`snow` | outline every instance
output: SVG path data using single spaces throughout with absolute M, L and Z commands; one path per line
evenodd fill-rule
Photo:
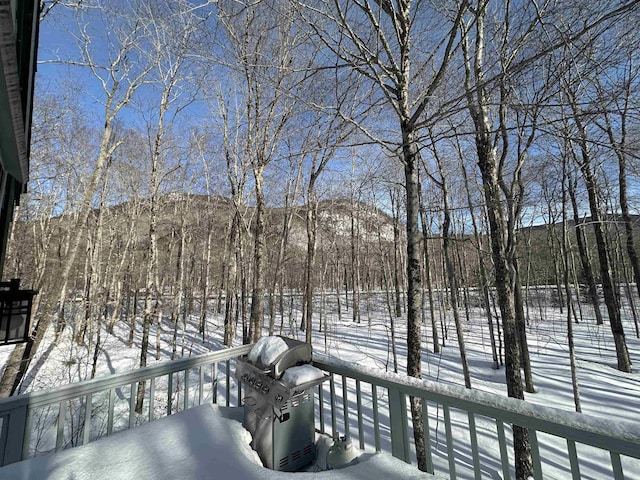
M 350 480 L 382 478 L 392 480 L 425 478 L 425 474 L 412 466 L 385 454 L 375 454 L 370 451 L 363 452 L 357 464 L 339 470 L 315 471 L 290 473 L 273 471 L 262 467 L 256 454 L 249 446 L 250 436 L 238 419 L 243 414 L 240 408 L 221 408 L 216 405 L 203 405 L 141 426 L 86 445 L 54 454 L 46 455 L 0 468 L 0 480 L 98 480 L 103 479 L 136 480 L 143 479 L 166 480 L 234 479 L 241 480 Z M 324 436 L 319 443 L 320 456 L 326 455 L 329 443 Z
M 290 385 L 295 386 L 322 378 L 324 375 L 323 371 L 311 365 L 307 364 L 305 365 L 296 366 L 288 368 L 283 375 L 282 380 Z
M 276 361 L 280 355 L 287 351 L 288 347 L 285 341 L 280 336 L 266 336 L 260 338 L 256 343 L 249 354 L 248 359 L 255 364 L 261 364 L 264 366 L 270 365 Z

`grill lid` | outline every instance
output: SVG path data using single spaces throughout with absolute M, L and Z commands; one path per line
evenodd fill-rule
M 262 337 L 255 345 L 247 357 L 247 361 L 259 369 L 263 370 L 270 376 L 275 379 L 280 379 L 285 370 L 293 366 L 310 363 L 312 359 L 312 348 L 310 344 L 286 337 L 278 336 L 270 336 L 266 337 Z
M 295 377 L 301 381 L 292 383 L 281 378 L 287 369 L 298 366 L 310 366 L 312 358 L 312 347 L 307 343 L 281 336 L 274 336 L 270 337 L 262 337 L 255 345 L 249 354 L 238 359 L 236 366 L 235 377 L 259 395 L 252 395 L 256 399 L 260 399 L 259 403 L 267 402 L 278 409 L 292 397 L 326 380 L 325 375 L 303 376 L 298 372 Z

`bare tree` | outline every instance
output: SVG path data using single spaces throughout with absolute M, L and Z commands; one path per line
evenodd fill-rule
M 420 236 L 418 226 L 418 181 L 419 151 L 418 134 L 425 112 L 442 81 L 454 51 L 459 26 L 466 4 L 466 0 L 454 5 L 452 14 L 431 10 L 426 3 L 400 2 L 396 3 L 372 0 L 352 3 L 340 1 L 309 6 L 300 1 L 301 13 L 318 40 L 343 63 L 368 79 L 376 89 L 374 98 L 392 110 L 396 121 L 398 139 L 394 142 L 398 149 L 398 157 L 404 170 L 407 212 L 407 340 L 408 344 L 407 375 L 421 378 L 421 313 L 422 305 Z M 412 397 L 411 406 L 418 465 L 421 470 L 426 470 L 426 459 L 422 423 L 422 408 L 420 400 Z M 359 124 L 365 134 L 373 135 L 363 124 Z M 415 51 L 412 47 L 419 44 L 421 48 Z
M 577 152 L 572 148 L 572 155 L 582 174 L 586 187 L 591 218 L 598 254 L 600 269 L 600 279 L 602 283 L 603 294 L 615 343 L 618 367 L 619 371 L 631 372 L 631 364 L 622 322 L 619 302 L 616 296 L 612 275 L 610 254 L 608 248 L 603 225 L 598 182 L 593 167 L 593 162 L 589 147 L 589 137 L 574 93 L 567 89 L 568 101 L 576 131 Z
M 445 274 L 449 291 L 450 306 L 453 314 L 462 366 L 465 386 L 467 388 L 471 389 L 471 379 L 466 352 L 463 329 L 460 319 L 459 306 L 459 294 L 458 281 L 453 262 L 451 248 L 451 225 L 450 192 L 442 160 L 434 144 L 433 154 L 438 169 L 439 179 L 430 174 L 431 180 L 442 190 L 442 212 L 443 216 L 442 233 L 442 245 L 445 268 Z
M 40 312 L 32 341 L 27 344 L 16 347 L 13 352 L 0 382 L 0 396 L 7 396 L 15 392 L 40 344 L 45 333 L 52 320 L 59 300 L 61 309 L 67 296 L 67 290 L 74 265 L 79 252 L 84 230 L 93 205 L 93 200 L 108 162 L 121 142 L 113 136 L 114 123 L 120 112 L 130 101 L 132 96 L 143 83 L 151 68 L 149 64 L 141 60 L 138 50 L 139 43 L 145 34 L 144 29 L 135 20 L 131 12 L 116 7 L 115 11 L 104 5 L 97 9 L 84 5 L 78 9 L 78 36 L 81 59 L 72 63 L 88 69 L 96 80 L 103 98 L 104 112 L 104 121 L 99 148 L 94 161 L 93 168 L 84 186 L 84 190 L 78 208 L 79 214 L 72 229 L 75 236 L 64 259 L 64 267 L 59 275 L 53 279 L 50 299 Z M 104 41 L 100 41 L 100 59 L 96 58 L 97 39 L 92 38 L 87 25 L 87 15 L 101 15 L 111 34 Z
M 291 66 L 300 34 L 292 28 L 293 17 L 283 3 L 241 3 L 225 2 L 219 4 L 220 16 L 229 38 L 238 76 L 242 80 L 246 136 L 245 153 L 252 168 L 255 198 L 255 213 L 253 221 L 254 248 L 253 253 L 253 287 L 251 299 L 251 314 L 249 326 L 249 341 L 255 341 L 261 336 L 264 318 L 265 277 L 265 223 L 266 205 L 264 189 L 265 170 L 278 154 L 282 135 L 292 116 L 294 101 L 286 92 L 294 86 L 294 71 Z
M 341 116 L 323 117 L 314 117 L 309 128 L 309 134 L 301 151 L 308 156 L 308 173 L 306 191 L 306 210 L 305 221 L 307 236 L 307 253 L 305 265 L 305 274 L 303 304 L 303 316 L 302 321 L 305 331 L 305 342 L 312 343 L 313 298 L 314 294 L 314 273 L 316 261 L 317 232 L 318 224 L 318 209 L 317 186 L 321 175 L 333 157 L 347 133 L 345 123 L 341 121 Z
M 625 63 L 620 85 L 621 93 L 618 97 L 613 91 L 614 104 L 612 109 L 604 108 L 603 113 L 603 122 L 596 122 L 606 132 L 608 139 L 618 161 L 618 185 L 620 209 L 625 231 L 625 244 L 636 287 L 640 296 L 640 262 L 634 240 L 634 235 L 629 203 L 629 191 L 627 179 L 628 173 L 628 159 L 630 151 L 633 147 L 629 146 L 629 118 L 633 108 L 631 101 L 632 96 L 637 95 L 638 77 L 637 60 L 632 53 L 628 53 Z M 606 90 L 603 85 L 598 84 L 599 96 L 603 101 L 612 94 Z M 618 125 L 619 134 L 615 135 L 614 124 Z
M 154 83 L 158 88 L 159 98 L 156 105 L 151 109 L 156 110 L 155 125 L 149 125 L 149 229 L 148 233 L 149 243 L 142 336 L 139 367 L 146 367 L 150 329 L 157 316 L 161 294 L 158 267 L 158 248 L 157 229 L 160 185 L 168 170 L 175 168 L 166 164 L 168 155 L 167 140 L 168 118 L 171 110 L 178 111 L 186 106 L 190 100 L 184 85 L 196 85 L 196 70 L 189 60 L 189 50 L 198 27 L 204 20 L 195 14 L 190 5 L 185 2 L 175 2 L 171 4 L 147 3 L 139 15 L 140 23 L 146 24 L 149 31 L 149 63 L 153 65 Z M 137 413 L 142 413 L 145 389 L 143 381 L 138 386 L 136 408 Z M 186 77 L 185 71 L 191 71 L 191 78 Z

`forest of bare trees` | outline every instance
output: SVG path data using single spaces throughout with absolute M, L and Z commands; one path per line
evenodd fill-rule
M 33 124 L 30 184 L 12 228 L 3 276 L 38 290 L 32 342 L 15 347 L 0 382 L 0 397 L 16 393 L 47 331 L 54 331 L 56 340 L 70 330 L 76 343 L 94 354 L 93 376 L 103 337 L 120 324 L 142 331 L 140 367 L 150 355 L 160 356 L 160 335 L 172 338 L 172 358 L 184 355 L 179 339 L 189 317 L 197 315 L 203 342 L 207 337 L 207 311 L 222 314 L 225 344 L 250 343 L 267 334 L 300 331 L 310 343 L 312 331 L 326 328 L 314 297 L 334 295 L 340 316 L 361 323 L 360 306 L 365 291 L 384 293 L 392 336 L 395 318 L 407 318 L 406 374 L 420 378 L 423 350 L 437 351 L 450 342 L 458 346 L 467 389 L 474 385 L 465 357 L 464 324 L 471 308 L 481 308 L 489 328 L 493 370 L 504 367 L 508 396 L 522 399 L 535 390 L 526 337 L 532 291 L 544 285 L 565 314 L 570 339 L 573 322 L 608 323 L 615 341 L 617 369 L 632 372 L 625 335 L 639 335 L 640 267 L 636 242 L 640 164 L 639 41 L 640 2 L 634 0 L 593 2 L 456 0 L 418 2 L 385 0 L 135 1 L 86 0 L 82 2 L 42 2 L 40 61 Z M 514 425 L 517 478 L 527 478 L 533 469 L 527 431 Z M 412 398 L 411 409 L 419 467 L 425 470 L 420 401 Z M 451 312 L 456 332 L 446 331 L 441 311 Z M 291 295 L 301 297 L 301 316 L 292 316 Z M 623 318 L 632 315 L 635 332 L 624 332 Z M 172 331 L 162 331 L 167 315 Z

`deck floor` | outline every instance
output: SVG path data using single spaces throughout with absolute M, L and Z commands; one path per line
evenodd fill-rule
M 241 409 L 219 407 L 215 405 L 202 405 L 111 436 L 83 446 L 52 454 L 45 455 L 0 468 L 0 479 L 23 480 L 39 480 L 43 479 L 60 480 L 138 479 L 175 480 L 203 479 L 266 480 L 278 479 L 313 480 L 432 479 L 436 478 L 386 454 L 362 453 L 358 464 L 343 469 L 320 472 L 283 473 L 266 469 L 259 464 L 257 456 L 248 445 L 249 435 L 242 427 L 238 417 L 242 415 Z

